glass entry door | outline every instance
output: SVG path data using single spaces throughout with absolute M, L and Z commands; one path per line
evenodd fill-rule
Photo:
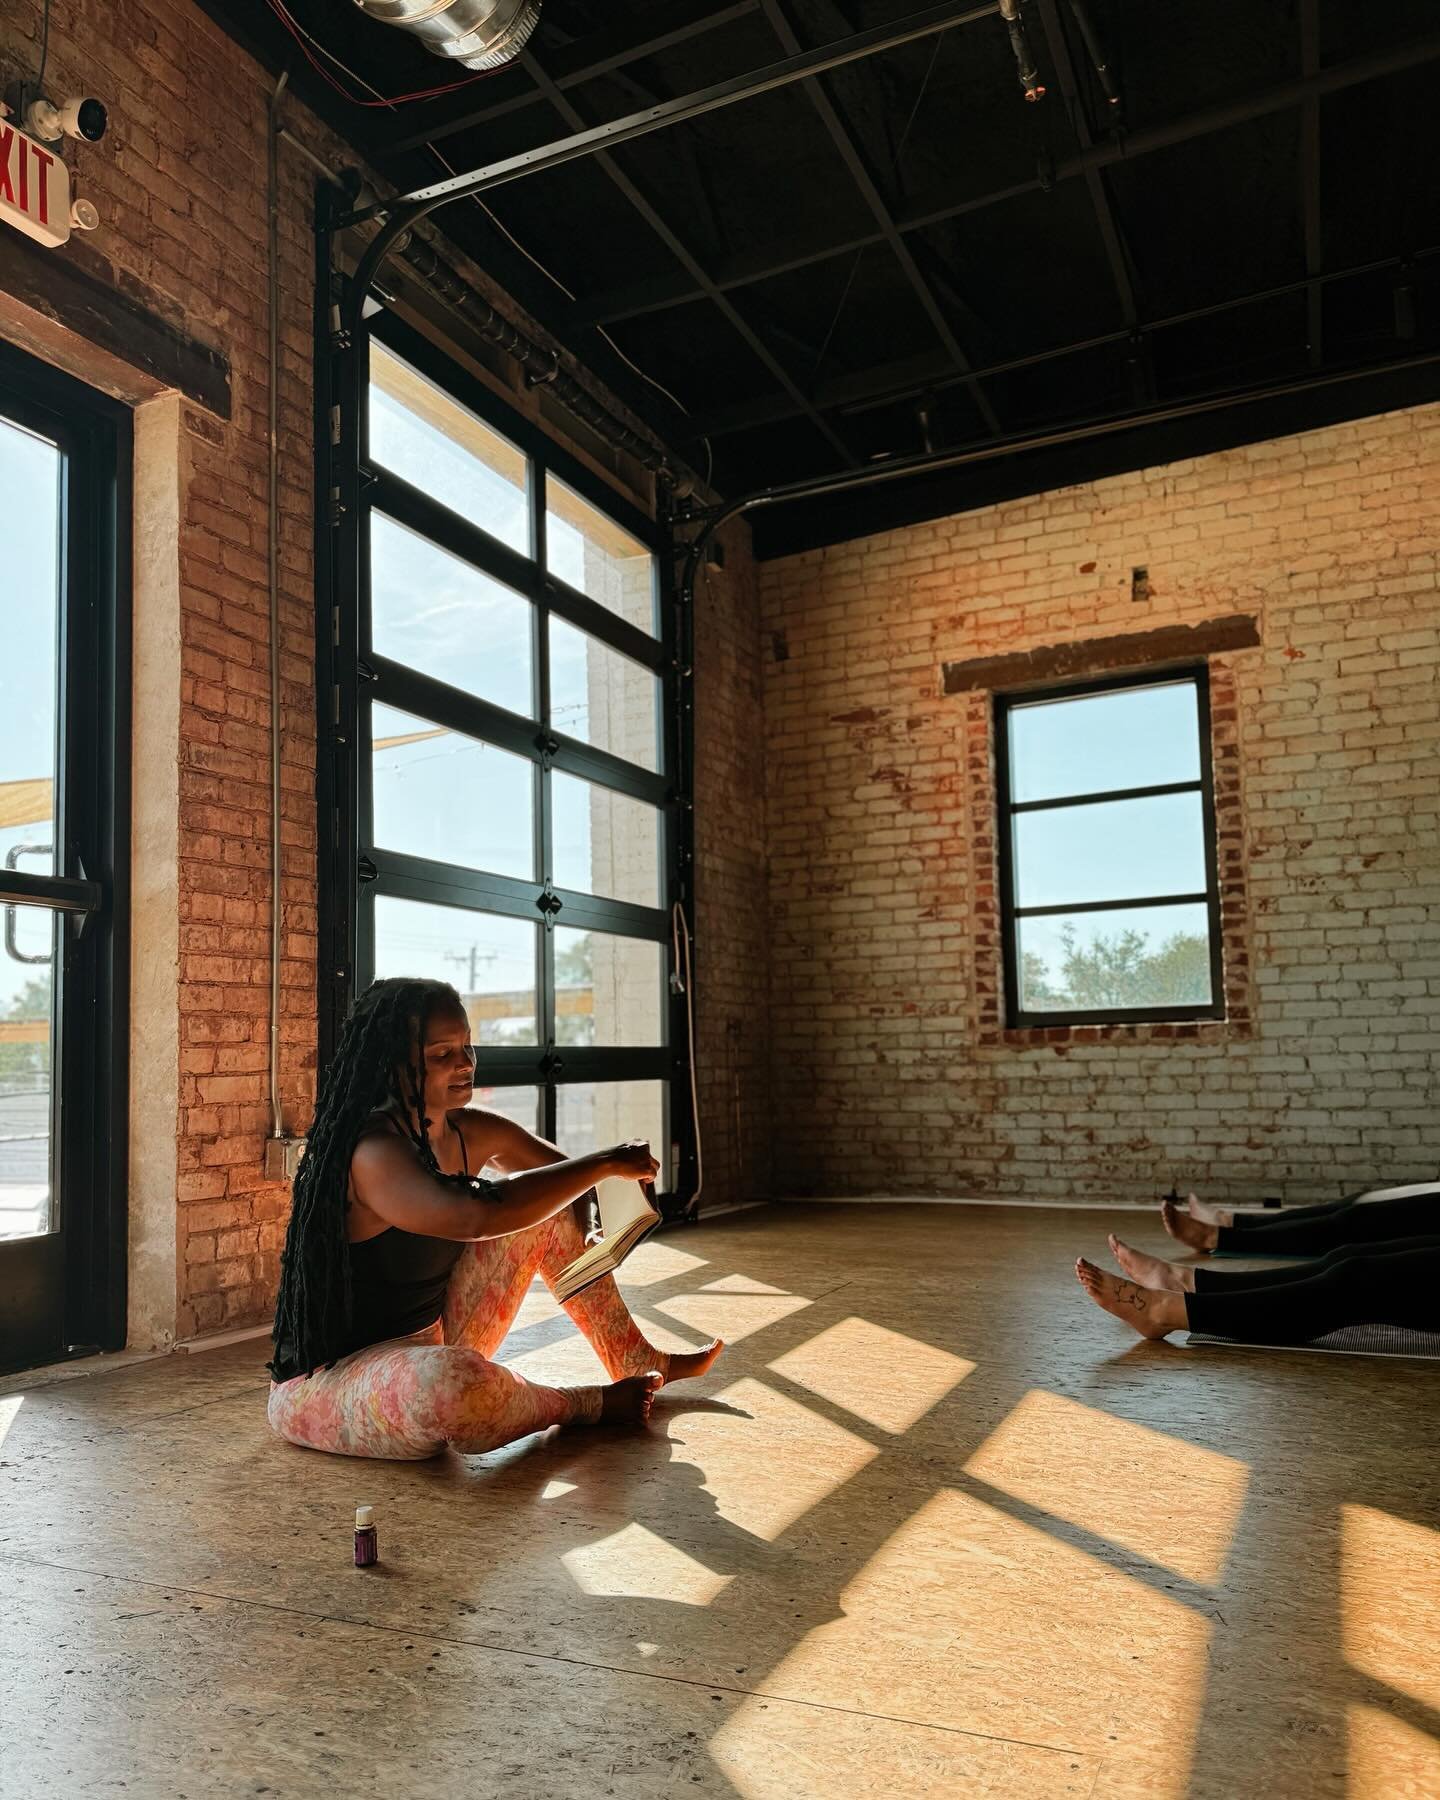
M 123 1056 L 117 1057 L 115 853 L 118 814 L 116 728 L 122 526 L 119 481 L 123 410 L 41 366 L 6 351 L 0 354 L 0 1217 L 0 1370 L 19 1368 L 124 1342 L 123 1232 L 116 1247 L 116 1170 L 123 1147 Z

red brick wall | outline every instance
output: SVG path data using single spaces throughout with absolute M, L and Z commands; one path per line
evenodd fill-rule
M 1433 1069 L 1440 1046 L 1440 616 L 1435 519 L 1440 515 L 1440 408 L 1363 421 L 1019 501 L 762 566 L 773 974 L 772 1080 L 777 1191 L 1146 1199 L 1177 1177 L 1220 1196 L 1327 1195 L 1374 1178 L 1433 1177 L 1440 1163 Z M 988 696 L 941 693 L 942 663 L 1213 618 L 1232 611 L 1259 617 L 1263 644 L 1216 659 L 1215 746 L 1232 858 L 1227 943 L 1232 1022 L 1185 1032 L 1140 1029 L 1057 1033 L 1055 1042 L 1004 1033 L 997 1017 L 992 772 Z M 1132 599 L 1131 570 L 1148 568 L 1149 595 Z
M 179 854 L 179 1136 L 176 1148 L 178 1337 L 265 1318 L 275 1286 L 288 1193 L 261 1178 L 262 1140 L 267 1131 L 270 774 L 266 494 L 267 372 L 265 153 L 267 79 L 194 7 L 83 0 L 51 7 L 47 83 L 50 93 L 93 91 L 107 101 L 111 127 L 100 144 L 64 146 L 77 188 L 100 208 L 101 230 L 64 251 L 229 360 L 233 415 L 225 421 L 188 402 L 181 408 Z M 314 745 L 310 571 L 310 171 L 288 152 L 282 156 L 281 630 L 283 841 L 282 1090 L 287 1123 L 304 1123 L 313 1095 L 315 1047 Z M 15 0 L 0 22 L 0 50 L 8 71 L 34 76 L 39 0 Z M 322 150 L 329 149 L 299 115 L 290 122 Z
M 726 566 L 701 572 L 696 593 L 695 712 L 697 893 L 694 921 L 697 988 L 697 1067 L 705 1168 L 703 1206 L 767 1197 L 771 1190 L 769 1076 L 769 940 L 763 701 L 757 581 L 743 523 L 722 534 Z
M 228 359 L 233 415 L 223 420 L 188 402 L 181 407 L 179 853 L 179 1133 L 175 1149 L 177 1337 L 268 1319 L 288 1208 L 288 1190 L 261 1178 L 267 1132 L 270 771 L 266 561 L 267 369 L 265 158 L 269 78 L 187 0 L 68 0 L 52 6 L 47 84 L 52 94 L 94 91 L 110 106 L 110 131 L 99 146 L 65 145 L 77 188 L 100 208 L 101 230 L 60 250 Z M 311 383 L 312 169 L 281 145 L 282 356 L 280 513 L 283 903 L 282 1096 L 287 1126 L 304 1130 L 313 1104 L 316 1035 Z M 701 655 L 715 676 L 718 711 L 758 745 L 753 589 L 717 614 L 718 644 Z M 0 66 L 7 78 L 36 70 L 41 0 L 13 0 L 0 14 Z M 353 158 L 302 109 L 287 101 L 284 123 L 332 166 Z M 547 401 L 502 376 L 491 381 L 514 404 L 543 420 Z M 758 792 L 753 747 L 749 764 L 705 777 L 717 807 L 737 772 Z M 62 342 L 39 338 L 73 369 L 86 374 L 85 344 Z M 750 945 L 758 938 L 759 884 L 745 882 Z M 729 900 L 714 936 L 722 967 L 730 941 Z M 730 850 L 721 847 L 715 895 L 730 890 Z M 113 364 L 96 357 L 94 379 L 114 388 Z M 741 855 L 756 865 L 753 824 Z M 740 688 L 749 695 L 749 715 L 738 718 Z M 144 1145 L 144 1155 L 168 1155 L 167 1145 Z M 758 1057 L 753 1035 L 741 1054 Z

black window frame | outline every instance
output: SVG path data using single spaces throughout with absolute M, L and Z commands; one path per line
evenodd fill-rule
M 127 1334 L 130 859 L 133 428 L 129 407 L 0 340 L 0 398 L 6 416 L 59 444 L 66 460 L 62 512 L 65 582 L 61 628 L 59 760 L 56 771 L 56 873 L 0 875 L 0 904 L 46 904 L 57 912 L 59 965 L 55 970 L 57 1056 L 52 1070 L 52 1173 L 60 1209 L 58 1231 L 44 1237 L 7 1241 L 3 1280 L 9 1353 L 0 1357 L 0 1370 L 124 1348 Z M 60 1310 L 52 1305 L 57 1286 L 64 1294 Z
M 317 382 L 317 444 L 331 513 L 317 524 L 319 725 L 321 1016 L 321 1060 L 333 1052 L 349 1002 L 373 970 L 375 900 L 392 897 L 522 919 L 537 926 L 536 1046 L 477 1046 L 477 1080 L 486 1086 L 539 1088 L 541 1135 L 556 1138 L 559 1087 L 580 1083 L 660 1082 L 665 1094 L 664 1140 L 655 1146 L 663 1189 L 672 1188 L 671 1142 L 681 1149 L 674 1190 L 688 1193 L 694 1166 L 684 999 L 672 977 L 671 905 L 686 898 L 691 826 L 686 778 L 689 710 L 680 699 L 679 623 L 672 586 L 673 552 L 667 520 L 651 520 L 432 340 L 386 309 L 374 312 L 354 344 L 329 338 L 324 305 L 317 306 L 320 342 L 330 363 L 328 379 Z M 537 879 L 527 881 L 384 850 L 371 841 L 370 709 L 377 702 L 431 720 L 527 759 L 534 771 Z M 530 605 L 535 716 L 527 719 L 375 653 L 370 648 L 369 518 L 378 512 L 524 597 Z M 369 343 L 371 337 L 520 451 L 527 458 L 531 532 L 526 552 L 514 550 L 370 458 L 368 444 Z M 639 1047 L 573 1046 L 555 1042 L 553 941 L 556 927 L 603 931 L 660 944 L 662 1044 Z M 660 825 L 660 896 L 649 908 L 557 887 L 552 880 L 550 808 L 546 800 L 550 773 L 577 776 L 655 807 Z M 660 683 L 659 769 L 649 770 L 549 727 L 549 618 L 553 615 L 650 670 Z M 546 480 L 551 474 L 652 552 L 655 572 L 655 632 L 653 637 L 567 584 L 546 567 Z
M 1089 1025 L 1177 1023 L 1225 1019 L 1222 924 L 1218 871 L 1218 848 L 1213 769 L 1208 665 L 1200 662 L 1041 688 L 996 693 L 993 703 L 997 848 L 1006 1027 L 1013 1030 Z M 1021 1004 L 1017 922 L 1023 918 L 1203 903 L 1207 910 L 1212 998 L 1208 1004 L 1070 1011 L 1026 1011 Z M 1017 815 L 1108 801 L 1131 800 L 1197 791 L 1201 794 L 1206 883 L 1204 892 L 1178 895 L 1144 896 L 1122 900 L 1020 907 L 1015 904 L 1014 821 Z M 1140 786 L 1016 803 L 1011 798 L 1009 715 L 1019 707 L 1180 682 L 1189 682 L 1196 690 L 1200 775 L 1197 781 Z

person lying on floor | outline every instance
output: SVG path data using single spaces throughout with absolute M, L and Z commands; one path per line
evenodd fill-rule
M 1394 1197 L 1369 1199 L 1361 1195 L 1319 1205 L 1246 1213 L 1203 1203 L 1192 1193 L 1186 1202 L 1161 1201 L 1161 1219 L 1168 1234 L 1188 1248 L 1203 1253 L 1229 1252 L 1250 1255 L 1315 1255 L 1348 1245 L 1377 1243 L 1387 1240 L 1440 1234 L 1440 1185 L 1396 1189 Z
M 478 1454 L 551 1426 L 643 1423 L 661 1383 L 704 1374 L 723 1347 L 718 1340 L 692 1353 L 665 1353 L 648 1343 L 608 1275 L 564 1306 L 612 1377 L 609 1386 L 554 1387 L 533 1383 L 493 1360 L 537 1271 L 551 1283 L 585 1247 L 571 1204 L 605 1178 L 652 1181 L 659 1165 L 640 1140 L 572 1159 L 498 1115 L 470 1109 L 475 1060 L 467 1017 L 456 990 L 435 980 L 393 979 L 376 983 L 356 1000 L 323 1080 L 305 1156 L 295 1181 L 276 1312 L 268 1419 L 276 1434 L 297 1445 L 353 1456 L 419 1460 L 445 1449 Z M 503 1180 L 480 1177 L 488 1165 L 508 1174 Z
M 1386 1324 L 1440 1333 L 1440 1192 L 1424 1195 L 1360 1204 L 1344 1201 L 1249 1221 L 1251 1228 L 1239 1231 L 1221 1208 L 1212 1222 L 1186 1212 L 1187 1244 L 1201 1250 L 1313 1256 L 1311 1261 L 1255 1271 L 1225 1271 L 1174 1263 L 1140 1252 L 1111 1233 L 1109 1245 L 1130 1280 L 1118 1278 L 1083 1258 L 1077 1259 L 1076 1276 L 1092 1299 L 1145 1337 L 1160 1338 L 1177 1329 L 1265 1343 L 1304 1343 L 1349 1325 Z

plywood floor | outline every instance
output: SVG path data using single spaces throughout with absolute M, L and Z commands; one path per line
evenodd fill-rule
M 1142 1345 L 1084 1301 L 1069 1271 L 1076 1249 L 1102 1250 L 1108 1215 L 979 1208 L 808 1206 L 750 1211 L 648 1245 L 632 1265 L 629 1296 L 657 1340 L 677 1345 L 718 1330 L 733 1346 L 703 1385 L 662 1395 L 648 1436 L 548 1435 L 484 1458 L 373 1465 L 295 1451 L 266 1433 L 261 1345 L 243 1345 L 0 1397 L 0 1795 L 255 1796 L 673 1796 L 1187 1796 L 1440 1796 L 1440 1382 L 1434 1365 Z M 574 1380 L 597 1366 L 546 1297 L 528 1300 L 511 1352 L 526 1370 Z M 350 1567 L 351 1508 L 377 1507 L 383 1566 Z

